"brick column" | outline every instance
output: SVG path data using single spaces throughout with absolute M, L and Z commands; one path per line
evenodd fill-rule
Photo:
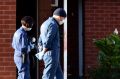
M 16 79 L 16 69 L 13 59 L 13 50 L 11 46 L 12 37 L 14 32 L 15 32 L 16 28 L 16 0 L 0 0 L 0 79 Z

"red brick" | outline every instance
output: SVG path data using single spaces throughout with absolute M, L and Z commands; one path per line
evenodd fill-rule
M 4 43 L 11 43 L 13 41 L 10 39 L 4 39 Z M 11 49 L 11 48 L 10 47 L 10 49 Z
M 4 20 L 4 24 L 14 24 L 16 22 L 13 18 L 13 20 Z
M 9 10 L 11 8 L 8 6 L 0 6 L 0 10 Z
M 16 69 L 14 66 L 12 67 L 5 67 L 5 71 L 15 71 Z
M 0 19 L 0 24 L 3 24 L 3 20 Z
M 15 15 L 11 15 L 10 18 L 15 20 L 16 18 L 16 16 Z M 14 13 L 15 13 L 15 12 L 14 11 Z
M 9 34 L 0 34 L 0 38 L 11 38 L 11 35 Z
M 92 44 L 92 39 L 98 39 L 103 38 L 107 36 L 113 32 L 115 28 L 119 28 L 117 29 L 120 30 L 120 26 L 119 25 L 120 22 L 119 18 L 120 20 L 119 16 L 120 18 L 119 12 L 120 14 L 120 8 L 119 10 L 120 6 L 120 1 L 118 0 L 85 0 L 84 4 L 85 6 L 85 11 L 84 9 L 85 17 L 84 15 L 85 19 L 85 67 L 86 65 L 85 69 L 85 72 L 87 72 L 87 67 L 90 66 L 92 67 L 97 66 L 98 62 L 97 64 L 97 58 L 96 60 L 97 56 L 98 50 L 95 49 L 97 49 L 93 43 Z M 92 60 L 92 61 L 90 60 L 91 58 Z
M 6 57 L 2 58 L 2 61 L 5 61 L 3 62 L 8 61 L 13 61 L 13 57 Z
M 17 12 L 15 11 L 10 11 L 12 10 L 8 11 L 4 11 L 5 16 L 6 15 L 11 15 L 12 16 L 13 15 Z M 10 16 L 9 16 L 9 17 L 10 17 Z
M 7 52 L 13 52 L 13 48 L 9 45 L 9 48 L 4 48 L 4 50 L 2 51 Z M 10 43 L 11 43 L 11 42 L 10 41 Z
M 0 0 L 0 2 L 15 2 L 17 0 Z
M 7 15 L 2 16 L 4 15 L 0 15 L 0 19 L 2 20 L 5 19 L 9 19 L 11 17 Z M 4 14 L 6 11 L 3 11 Z
M 0 0 L 0 79 L 16 79 L 16 69 L 13 59 L 13 53 L 14 55 L 13 50 L 12 48 L 11 45 L 12 36 L 16 28 L 16 0 Z
M 11 29 L 15 31 L 16 31 L 16 24 L 9 24 L 9 29 Z
M 12 5 L 11 7 L 10 5 L 10 10 L 12 10 L 16 11 L 16 5 Z
M 4 66 L 0 66 L 0 71 L 5 71 L 5 70 Z
M 10 33 L 8 34 L 13 33 L 16 31 L 13 29 L 6 29 L 5 28 L 4 33 Z
M 5 2 L 4 5 L 9 5 L 7 6 L 11 5 L 15 5 L 17 3 L 14 1 L 10 2 Z
M 4 5 L 4 2 L 0 2 L 0 5 Z
M 0 62 L 3 62 L 5 60 L 2 58 L 0 58 Z M 1 70 L 1 66 L 0 68 Z
M 10 72 L 5 71 L 5 72 L 0 73 L 0 76 L 10 75 Z
M 2 52 L 1 51 L 0 56 L 5 57 L 9 56 L 8 57 L 10 56 L 11 57 L 14 55 L 10 53 L 6 53 Z
M 3 33 L 3 31 L 4 30 L 0 29 L 0 33 Z M 1 40 L 1 39 L 0 38 L 0 40 Z

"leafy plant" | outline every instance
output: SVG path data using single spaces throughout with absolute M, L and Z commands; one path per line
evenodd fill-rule
M 120 39 L 119 35 L 114 33 L 114 34 L 109 35 L 108 37 L 97 40 L 94 40 L 94 44 L 99 48 L 99 52 L 98 57 L 99 67 L 98 67 L 95 69 L 90 70 L 90 79 L 120 79 Z

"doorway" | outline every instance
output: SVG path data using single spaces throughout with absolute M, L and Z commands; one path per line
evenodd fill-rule
M 37 16 L 36 17 L 37 9 L 37 5 L 36 4 L 37 0 L 16 0 L 16 31 L 20 26 L 21 28 L 21 21 L 22 17 L 26 16 L 30 16 L 33 17 L 35 23 L 32 29 L 28 34 L 31 36 L 29 37 L 35 37 L 36 39 L 37 35 L 37 28 L 36 23 L 37 25 L 36 21 L 37 22 L 36 20 Z M 30 53 L 30 62 L 31 60 L 30 65 L 30 71 L 31 79 L 36 79 L 37 75 L 37 71 L 36 73 L 37 69 L 36 70 L 37 66 L 36 68 L 37 64 L 36 66 L 37 63 L 36 61 L 38 60 L 36 60 L 34 54 L 35 56 L 36 50 L 32 50 Z M 17 77 L 17 69 L 16 71 L 16 79 Z
M 35 37 L 38 38 L 40 33 L 39 32 L 40 26 L 48 17 L 52 16 L 53 11 L 58 7 L 63 7 L 63 0 L 59 1 L 61 0 L 59 0 L 58 5 L 59 6 L 51 6 L 52 2 L 52 0 L 17 0 L 16 3 L 16 30 L 21 26 L 21 22 L 20 22 L 22 17 L 26 16 L 30 16 L 34 18 L 35 22 L 35 23 L 32 30 L 27 34 L 30 34 L 31 37 Z M 30 54 L 30 61 L 31 61 L 30 65 L 30 69 L 31 79 L 40 79 L 42 75 L 44 64 L 43 66 L 43 62 L 37 60 L 34 55 L 35 55 L 36 51 L 34 50 L 32 50 Z M 63 69 L 63 27 L 60 28 L 60 33 L 61 37 L 60 35 L 61 47 L 61 57 L 60 59 L 62 67 Z M 16 72 L 17 73 L 17 69 Z M 17 76 L 17 74 L 15 75 Z
M 67 13 L 68 17 L 67 15 L 67 28 L 68 26 L 67 30 L 68 34 L 67 32 L 67 53 L 68 51 L 67 55 L 68 59 L 66 60 L 68 60 L 67 69 L 68 70 L 67 73 L 68 73 L 67 75 L 68 79 L 79 79 L 79 24 L 78 20 L 79 22 L 79 16 L 78 18 L 79 14 L 79 11 L 78 7 L 79 9 L 78 4 L 79 0 L 75 0 L 73 5 L 73 1 L 72 0 L 70 1 L 71 0 L 67 1 L 68 6 L 66 7 L 68 7 L 67 10 L 68 10 Z

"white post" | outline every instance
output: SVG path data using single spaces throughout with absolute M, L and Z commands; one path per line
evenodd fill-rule
M 64 28 L 64 79 L 67 79 L 67 18 L 65 19 Z M 64 0 L 64 8 L 67 14 L 67 0 Z

